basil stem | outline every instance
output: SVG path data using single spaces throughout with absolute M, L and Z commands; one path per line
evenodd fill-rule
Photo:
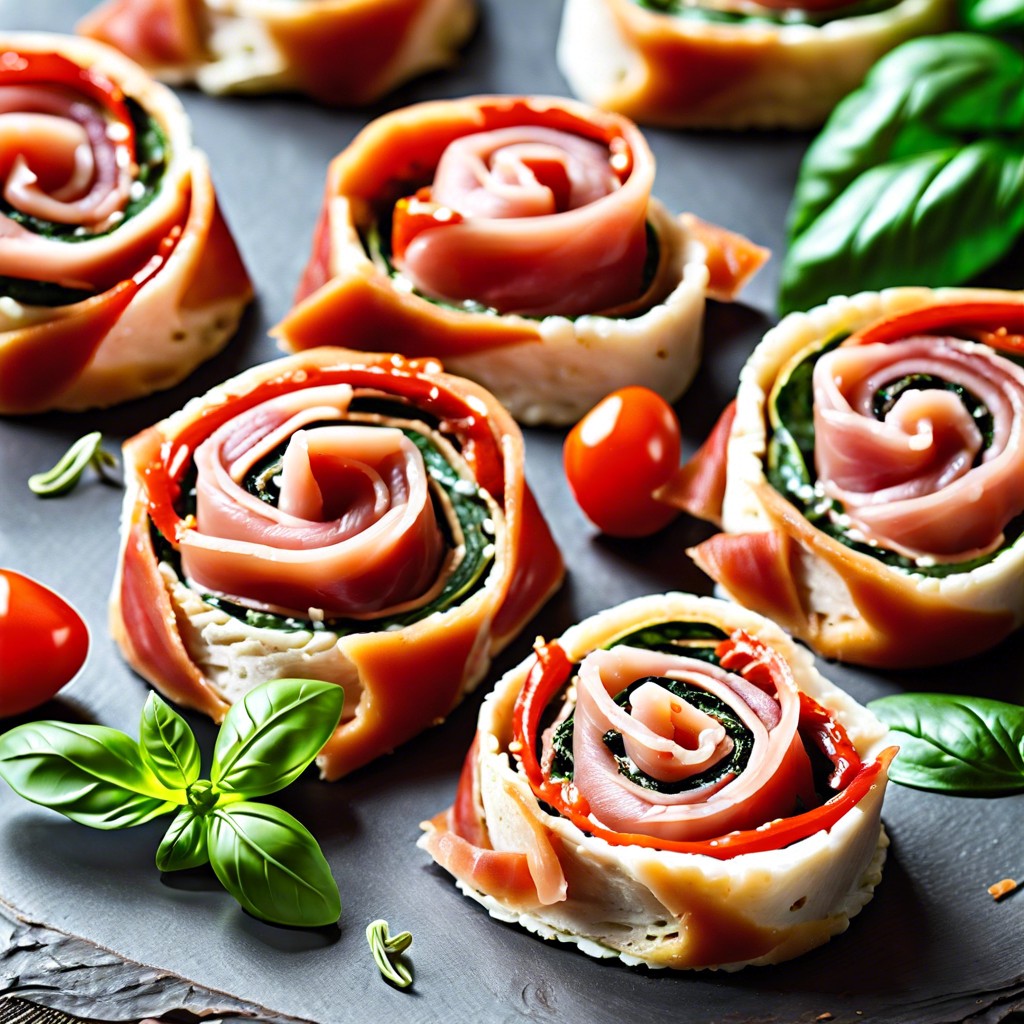
M 410 968 L 400 960 L 394 959 L 406 950 L 412 944 L 412 934 L 408 931 L 404 931 L 394 936 L 389 936 L 389 927 L 387 921 L 379 919 L 370 923 L 366 930 L 366 936 L 376 964 L 382 976 L 392 984 L 399 988 L 407 988 L 412 984 L 413 978 Z
M 44 721 L 17 726 L 0 737 L 0 775 L 21 797 L 55 810 L 80 823 L 102 829 L 127 828 L 178 810 L 156 853 L 156 865 L 163 872 L 211 864 L 219 880 L 247 911 L 272 923 L 309 927 L 335 923 L 340 913 L 340 896 L 329 867 L 314 837 L 286 811 L 246 799 L 281 790 L 304 771 L 339 724 L 344 694 L 335 684 L 301 679 L 280 679 L 257 686 L 229 711 L 216 742 L 212 779 L 200 779 L 200 753 L 195 737 L 184 719 L 155 694 L 150 694 L 142 714 L 139 742 L 108 727 Z
M 92 466 L 104 480 L 114 480 L 107 474 L 107 469 L 117 467 L 116 457 L 102 448 L 102 434 L 98 431 L 87 434 L 75 441 L 52 469 L 29 476 L 28 488 L 39 497 L 54 497 L 64 495 L 74 489 L 87 469 Z
M 890 769 L 890 778 L 903 785 L 939 792 L 973 795 L 1009 794 L 1024 791 L 1024 706 L 979 697 L 924 693 L 909 693 L 873 700 L 867 707 L 899 735 L 900 752 Z

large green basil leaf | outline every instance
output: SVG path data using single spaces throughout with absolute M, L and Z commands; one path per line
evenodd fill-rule
M 961 0 L 960 7 L 961 18 L 968 28 L 983 32 L 1024 32 L 1024 2 L 1020 0 Z
M 898 734 L 900 752 L 890 769 L 892 780 L 908 786 L 944 792 L 967 794 L 1003 794 L 1024 791 L 1024 707 L 986 698 L 923 693 L 895 695 L 870 702 L 869 709 Z
M 184 807 L 173 820 L 156 853 L 156 865 L 160 871 L 167 872 L 197 867 L 207 863 L 209 859 L 206 834 L 207 819 L 190 807 Z
M 315 839 L 293 816 L 275 806 L 246 802 L 239 802 L 213 810 L 209 816 L 207 836 L 210 862 L 218 878 L 231 895 L 249 912 L 272 923 L 304 927 L 314 927 L 336 923 L 341 911 L 340 896 L 329 867 Z
M 339 685 L 307 679 L 279 679 L 257 686 L 232 707 L 225 718 L 215 744 L 211 780 L 216 788 L 227 793 L 241 793 L 247 797 L 260 796 L 278 791 L 296 779 L 312 761 L 337 727 L 342 711 L 344 692 Z
M 80 823 L 100 829 L 115 829 L 141 824 L 169 811 L 186 800 L 185 792 L 165 787 L 145 762 L 137 744 L 125 734 L 103 726 L 77 725 L 54 721 L 43 721 L 19 726 L 0 736 L 0 775 L 21 797 L 55 810 Z
M 200 772 L 200 751 L 194 735 L 185 720 L 155 693 L 150 693 L 142 713 L 139 744 L 144 762 L 163 784 L 173 789 L 184 789 L 196 782 Z
M 786 310 L 812 308 L 833 294 L 898 285 L 941 285 L 965 281 L 1004 256 L 1024 228 L 1024 136 L 1016 141 L 982 140 L 960 148 L 949 148 L 885 164 L 864 172 L 790 247 L 782 275 L 781 302 Z
M 780 302 L 783 311 L 808 308 L 832 295 L 897 284 L 952 284 L 964 281 L 1006 254 L 1024 227 L 1021 214 L 1024 141 L 1024 56 L 999 40 L 968 34 L 954 34 L 908 41 L 877 63 L 863 85 L 838 106 L 802 164 L 789 216 L 790 248 L 784 263 Z

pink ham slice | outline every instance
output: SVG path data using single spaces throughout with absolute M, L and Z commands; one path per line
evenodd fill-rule
M 671 841 L 701 840 L 757 825 L 792 812 L 795 794 L 811 798 L 810 764 L 798 732 L 800 703 L 797 687 L 788 674 L 778 692 L 768 693 L 736 675 L 698 659 L 620 646 L 588 655 L 580 665 L 573 732 L 574 784 L 596 823 L 619 832 L 644 834 Z M 683 680 L 722 699 L 754 735 L 753 748 L 745 769 L 738 776 L 729 772 L 713 783 L 674 794 L 644 789 L 623 776 L 603 737 L 610 729 L 620 733 L 629 756 L 640 768 L 661 781 L 676 782 L 708 770 L 731 752 L 733 743 L 717 720 L 689 706 L 657 683 L 644 683 L 632 693 L 630 712 L 614 702 L 613 698 L 632 682 L 651 676 Z
M 183 571 L 194 586 L 248 607 L 305 617 L 315 608 L 330 616 L 377 614 L 423 595 L 437 579 L 444 546 L 434 515 L 424 463 L 417 447 L 399 429 L 341 422 L 351 391 L 346 388 L 312 388 L 263 403 L 222 426 L 196 449 L 196 525 L 180 537 Z M 277 478 L 281 493 L 276 507 L 247 491 L 242 483 L 251 469 L 282 443 L 288 443 Z
M 123 126 L 109 123 L 93 104 L 60 87 L 11 85 L 0 88 L 0 175 L 5 200 L 17 211 L 48 221 L 77 226 L 96 234 L 117 224 L 128 204 L 135 167 L 122 137 Z M 0 273 L 87 288 L 92 286 L 92 255 L 80 246 L 43 238 L 0 213 L 0 235 L 5 241 L 0 257 Z
M 453 301 L 472 300 L 502 312 L 539 316 L 558 314 L 569 316 L 607 309 L 631 301 L 641 294 L 646 253 L 646 213 L 654 176 L 654 159 L 641 135 L 634 129 L 627 138 L 632 165 L 624 180 L 615 171 L 620 161 L 607 146 L 565 131 L 532 125 L 475 133 L 455 140 L 443 151 L 431 191 L 431 200 L 459 215 L 460 220 L 421 230 L 394 262 L 425 295 Z
M 994 549 L 1001 541 L 1005 524 L 1024 507 L 1024 372 L 1010 361 L 979 345 L 948 338 L 917 337 L 886 344 L 841 347 L 819 358 L 813 376 L 816 470 L 826 494 L 841 504 L 852 525 L 868 539 L 914 557 L 962 561 Z M 963 387 L 983 403 L 993 417 L 993 441 L 984 452 L 981 432 L 959 397 L 950 391 L 909 389 L 901 394 L 881 421 L 873 413 L 874 396 L 882 386 L 912 374 L 932 375 Z

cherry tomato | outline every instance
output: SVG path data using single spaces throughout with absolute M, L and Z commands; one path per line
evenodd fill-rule
M 611 393 L 582 418 L 570 432 L 564 446 L 564 465 L 570 488 L 585 515 L 606 534 L 624 537 L 638 537 L 653 533 L 667 525 L 677 515 L 677 510 L 656 500 L 652 494 L 669 480 L 678 467 L 681 449 L 680 429 L 671 406 L 655 392 L 643 387 L 630 386 Z
M 59 595 L 31 578 L 7 569 L 0 569 L 0 718 L 17 715 L 43 704 L 76 675 L 86 658 L 90 641 L 87 628 L 79 613 Z

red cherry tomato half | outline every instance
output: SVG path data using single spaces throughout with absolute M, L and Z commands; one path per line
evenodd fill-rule
M 79 613 L 59 595 L 31 578 L 7 569 L 0 569 L 0 718 L 17 715 L 43 704 L 76 675 L 86 658 L 90 641 L 87 628 Z
M 656 500 L 652 494 L 668 481 L 678 467 L 681 449 L 680 428 L 671 406 L 655 392 L 643 387 L 631 386 L 611 393 L 582 418 L 570 432 L 564 446 L 564 466 L 569 485 L 584 514 L 606 534 L 624 537 L 637 537 L 651 534 L 667 525 L 677 514 L 677 510 Z

